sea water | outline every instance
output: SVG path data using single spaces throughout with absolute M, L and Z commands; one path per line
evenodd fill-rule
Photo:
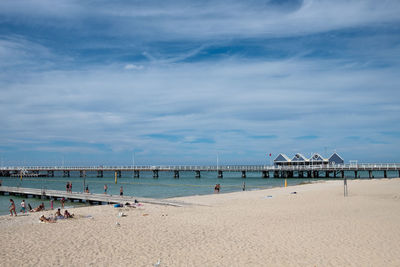
M 88 186 L 90 192 L 100 194 L 104 193 L 104 185 L 108 186 L 107 194 L 119 195 L 121 185 L 125 195 L 133 196 L 138 198 L 142 197 L 151 198 L 167 198 L 185 196 L 212 194 L 216 183 L 221 185 L 221 193 L 242 191 L 244 182 L 246 190 L 257 190 L 284 186 L 284 179 L 280 178 L 261 178 L 261 172 L 247 172 L 247 178 L 241 178 L 241 172 L 223 172 L 223 178 L 217 178 L 217 172 L 201 172 L 201 178 L 195 178 L 195 172 L 181 171 L 179 178 L 174 178 L 174 172 L 159 172 L 159 178 L 153 178 L 153 173 L 150 171 L 142 171 L 139 178 L 133 178 L 133 172 L 122 172 L 122 177 L 117 178 L 117 183 L 115 183 L 114 172 L 104 172 L 104 177 L 97 177 L 97 172 L 87 172 L 86 177 L 79 177 L 79 172 L 71 172 L 71 177 L 63 177 L 59 176 L 51 177 L 23 177 L 22 180 L 18 177 L 0 177 L 4 186 L 8 186 L 58 190 L 66 191 L 66 183 L 71 182 L 73 192 L 84 192 L 84 184 Z M 8 214 L 9 199 L 12 198 L 16 204 L 17 211 L 20 211 L 20 204 L 23 199 L 34 208 L 44 201 L 46 209 L 50 208 L 50 200 L 34 198 L 26 198 L 15 196 L 0 196 L 0 215 Z M 321 178 L 315 179 L 303 178 L 299 179 L 295 178 L 291 178 L 286 180 L 289 186 L 319 180 L 332 180 L 335 178 Z M 78 206 L 87 205 L 84 203 L 75 203 L 67 202 L 66 206 Z M 360 178 L 368 178 L 368 172 L 359 171 Z M 397 177 L 397 172 L 388 172 L 388 177 Z M 354 172 L 345 172 L 346 177 L 350 177 L 354 176 Z M 60 201 L 54 201 L 54 208 L 60 207 Z M 373 172 L 374 177 L 384 176 L 383 174 Z

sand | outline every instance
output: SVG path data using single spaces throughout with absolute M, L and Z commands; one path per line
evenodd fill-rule
M 348 180 L 349 196 L 343 198 L 343 181 L 330 181 L 275 189 L 179 198 L 175 200 L 187 203 L 182 207 L 175 207 L 145 204 L 139 208 L 115 208 L 111 205 L 76 208 L 71 210 L 78 218 L 59 221 L 53 224 L 38 223 L 41 214 L 49 215 L 51 211 L 19 217 L 0 216 L 1 266 L 153 266 L 160 260 L 160 266 L 400 266 L 400 179 Z M 118 217 L 119 212 L 123 212 L 127 217 Z

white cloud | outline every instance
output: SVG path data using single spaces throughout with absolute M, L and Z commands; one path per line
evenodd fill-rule
M 123 1 L 110 3 L 106 2 L 62 1 L 56 2 L 47 0 L 35 1 L 12 1 L 2 0 L 0 4 L 0 14 L 9 17 L 16 17 L 21 16 L 34 18 L 35 23 L 50 26 L 46 17 L 60 20 L 51 27 L 79 28 L 82 32 L 97 33 L 101 31 L 103 35 L 116 36 L 124 36 L 124 38 L 140 38 L 144 40 L 168 40 L 180 38 L 200 39 L 261 36 L 268 37 L 305 35 L 333 30 L 392 22 L 397 24 L 400 19 L 398 15 L 400 8 L 400 2 L 395 0 L 376 1 L 372 0 L 339 0 L 335 1 L 325 0 L 305 0 L 291 8 L 283 8 L 264 1 L 207 1 L 199 3 L 183 1 L 162 3 L 150 1 L 140 3 Z M 89 20 L 104 21 L 100 30 L 93 25 L 85 26 Z
M 144 150 L 143 155 L 183 154 L 191 150 L 205 157 L 211 151 L 220 150 L 230 154 L 245 151 L 263 154 L 265 149 L 290 151 L 291 147 L 316 150 L 332 144 L 342 144 L 347 135 L 365 135 L 382 128 L 396 130 L 397 108 L 388 110 L 387 106 L 397 106 L 399 80 L 395 73 L 384 70 L 362 70 L 355 68 L 341 68 L 341 61 L 320 60 L 316 61 L 295 59 L 280 61 L 248 62 L 229 60 L 216 63 L 190 63 L 146 68 L 139 72 L 120 72 L 118 68 L 99 68 L 84 72 L 78 71 L 57 71 L 41 73 L 23 83 L 9 84 L 7 90 L 1 90 L 2 98 L 0 123 L 6 127 L 0 132 L 0 145 L 6 145 L 11 139 L 18 140 L 34 139 L 44 142 L 62 140 L 83 143 L 101 143 L 116 151 L 130 150 L 134 147 Z M 312 134 L 321 137 L 311 143 L 300 144 L 294 137 Z M 166 134 L 180 136 L 178 141 L 144 137 L 153 134 Z M 277 135 L 276 139 L 263 141 L 252 139 L 252 135 Z M 212 140 L 216 143 L 189 143 L 199 137 Z M 381 91 L 374 90 L 379 84 Z M 400 142 L 393 139 L 394 145 Z
M 142 65 L 128 64 L 123 67 L 127 70 L 139 70 L 143 69 L 143 66 Z

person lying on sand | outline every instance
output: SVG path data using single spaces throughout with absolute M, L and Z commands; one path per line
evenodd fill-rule
M 51 218 L 46 218 L 43 214 L 39 219 L 41 222 L 54 223 L 57 221 Z
M 29 210 L 31 211 L 29 212 L 37 212 L 41 211 L 45 209 L 44 204 L 45 203 L 41 203 L 37 208 Z

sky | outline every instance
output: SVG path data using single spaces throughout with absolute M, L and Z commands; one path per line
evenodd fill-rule
M 335 150 L 347 162 L 354 160 L 361 162 L 400 162 L 400 0 L 342 0 L 330 1 L 320 0 L 178 1 L 35 0 L 1 0 L 0 5 L 0 158 L 2 166 L 21 165 L 192 165 L 215 164 L 218 158 L 220 164 L 268 164 L 281 152 L 292 158 L 297 151 L 309 157 L 316 152 L 328 158 Z

